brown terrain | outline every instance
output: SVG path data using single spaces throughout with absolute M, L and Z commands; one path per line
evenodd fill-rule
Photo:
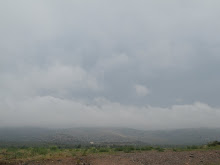
M 59 164 L 68 165 L 220 165 L 220 150 L 210 150 L 206 151 L 183 151 L 179 152 L 169 151 L 162 152 L 154 151 L 136 152 L 132 153 L 124 153 L 120 152 L 113 154 L 93 154 L 85 156 L 78 156 L 71 158 L 62 158 L 50 160 L 38 161 L 21 162 L 13 163 L 12 162 L 9 164 L 22 164 L 29 165 L 27 164 L 36 165 L 47 165 L 45 164 L 52 165 L 61 165 Z

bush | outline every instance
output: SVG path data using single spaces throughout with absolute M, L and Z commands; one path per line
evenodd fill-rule
M 16 152 L 15 154 L 15 158 L 23 158 L 24 157 L 24 153 L 20 152 Z
M 51 146 L 50 149 L 52 151 L 57 151 L 58 149 L 58 147 L 56 146 Z
M 32 151 L 32 155 L 38 155 L 36 154 L 41 155 L 45 155 L 49 152 L 48 151 L 46 148 L 42 148 L 38 147 L 37 148 L 33 148 Z
M 92 153 L 96 153 L 98 150 L 94 147 L 92 147 L 89 151 Z
M 100 147 L 99 152 L 108 152 L 110 151 L 106 148 L 101 148 Z
M 220 145 L 220 142 L 218 141 L 214 141 L 209 143 L 208 142 L 208 147 L 216 146 Z
M 123 151 L 126 153 L 129 153 L 133 151 L 129 148 L 125 148 Z
M 149 146 L 145 146 L 147 147 L 141 147 L 141 150 L 145 151 L 149 151 L 153 149 L 153 147 Z
M 198 149 L 198 146 L 193 145 L 192 147 L 191 145 L 191 149 Z
M 76 154 L 75 152 L 71 152 L 71 154 L 73 157 L 77 155 Z
M 177 152 L 177 149 L 175 148 L 171 149 L 175 152 Z
M 160 152 L 164 152 L 164 148 L 157 147 L 154 149 Z
M 87 154 L 87 149 L 85 149 L 82 154 L 82 156 L 86 156 Z
M 77 149 L 81 148 L 81 144 L 80 144 L 76 146 Z
M 18 150 L 19 149 L 15 147 L 11 147 L 7 149 L 6 152 L 17 152 Z
M 115 148 L 115 151 L 123 151 L 123 148 L 121 147 L 117 147 L 119 148 Z

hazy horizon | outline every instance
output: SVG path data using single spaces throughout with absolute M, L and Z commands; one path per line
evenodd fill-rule
M 30 126 L 24 125 L 26 126 L 0 126 L 0 131 L 4 130 L 11 131 L 16 129 L 17 130 L 30 130 L 34 132 L 36 131 L 34 130 L 49 130 L 53 131 L 60 130 L 75 130 L 77 129 L 82 130 L 87 129 L 91 131 L 92 130 L 97 130 L 97 129 L 101 131 L 103 129 L 107 131 L 108 130 L 127 130 L 125 129 L 131 130 L 144 131 L 149 132 L 172 131 L 182 131 L 187 130 L 185 131 L 196 130 L 196 131 L 203 130 L 209 131 L 212 130 L 220 130 L 220 128 L 219 126 L 215 127 L 197 127 L 179 128 L 171 128 L 163 129 L 165 128 L 159 129 L 155 129 L 143 128 L 137 127 L 139 128 L 134 127 L 130 127 L 110 126 L 80 126 L 62 127 L 47 127 L 43 126 L 39 127 L 35 126 Z
M 220 85 L 220 24 L 218 20 L 220 13 L 219 7 L 220 1 L 193 0 L 143 1 L 126 0 L 114 1 L 101 0 L 87 1 L 77 1 L 39 0 L 35 1 L 21 0 L 19 1 L 0 1 L 0 8 L 0 127 L 46 127 L 50 128 L 93 127 L 123 127 L 150 130 L 189 128 L 217 128 L 220 124 Z

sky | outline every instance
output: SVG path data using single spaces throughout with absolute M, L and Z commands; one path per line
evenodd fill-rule
M 219 127 L 220 123 L 220 72 L 220 0 L 209 1 L 205 0 L 116 0 L 62 0 L 20 0 L 18 1 L 0 1 L 0 127 L 29 126 L 58 128 L 106 126 L 111 127 L 127 127 L 150 130 L 159 129 L 194 128 L 207 127 Z

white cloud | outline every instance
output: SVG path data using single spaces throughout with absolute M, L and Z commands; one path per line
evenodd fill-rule
M 40 94 L 38 93 L 45 92 L 51 94 L 65 95 L 67 94 L 71 95 L 72 91 L 86 90 L 90 90 L 94 91 L 101 90 L 101 88 L 97 81 L 95 77 L 89 73 L 79 66 L 71 66 L 59 64 L 54 64 L 44 68 L 33 68 L 18 75 L 11 74 L 7 74 L 0 76 L 0 79 L 2 79 L 3 93 L 11 97 L 18 96 L 18 97 L 27 96 L 27 97 L 32 96 L 36 96 Z
M 31 82 L 38 88 L 42 88 L 56 90 L 66 90 L 68 89 L 77 90 L 77 88 L 82 88 L 95 90 L 99 88 L 99 87 L 95 78 L 82 68 L 79 66 L 68 66 L 57 64 L 54 65 L 49 67 L 45 70 L 36 70 L 31 73 L 30 77 L 28 77 Z
M 138 84 L 134 86 L 136 93 L 138 96 L 143 97 L 149 94 L 150 92 L 148 88 L 142 85 Z
M 60 127 L 90 126 L 113 126 L 130 127 L 144 129 L 169 129 L 180 128 L 203 127 L 218 127 L 220 123 L 219 121 L 220 115 L 220 109 L 211 107 L 206 104 L 198 102 L 190 105 L 173 105 L 172 107 L 166 108 L 148 106 L 146 107 L 130 106 L 107 100 L 102 98 L 96 99 L 94 104 L 90 104 L 80 101 L 61 99 L 49 96 L 42 97 L 36 97 L 27 99 L 22 101 L 14 100 L 0 101 L 0 110 L 0 126 L 22 126 L 26 125 L 33 126 Z

